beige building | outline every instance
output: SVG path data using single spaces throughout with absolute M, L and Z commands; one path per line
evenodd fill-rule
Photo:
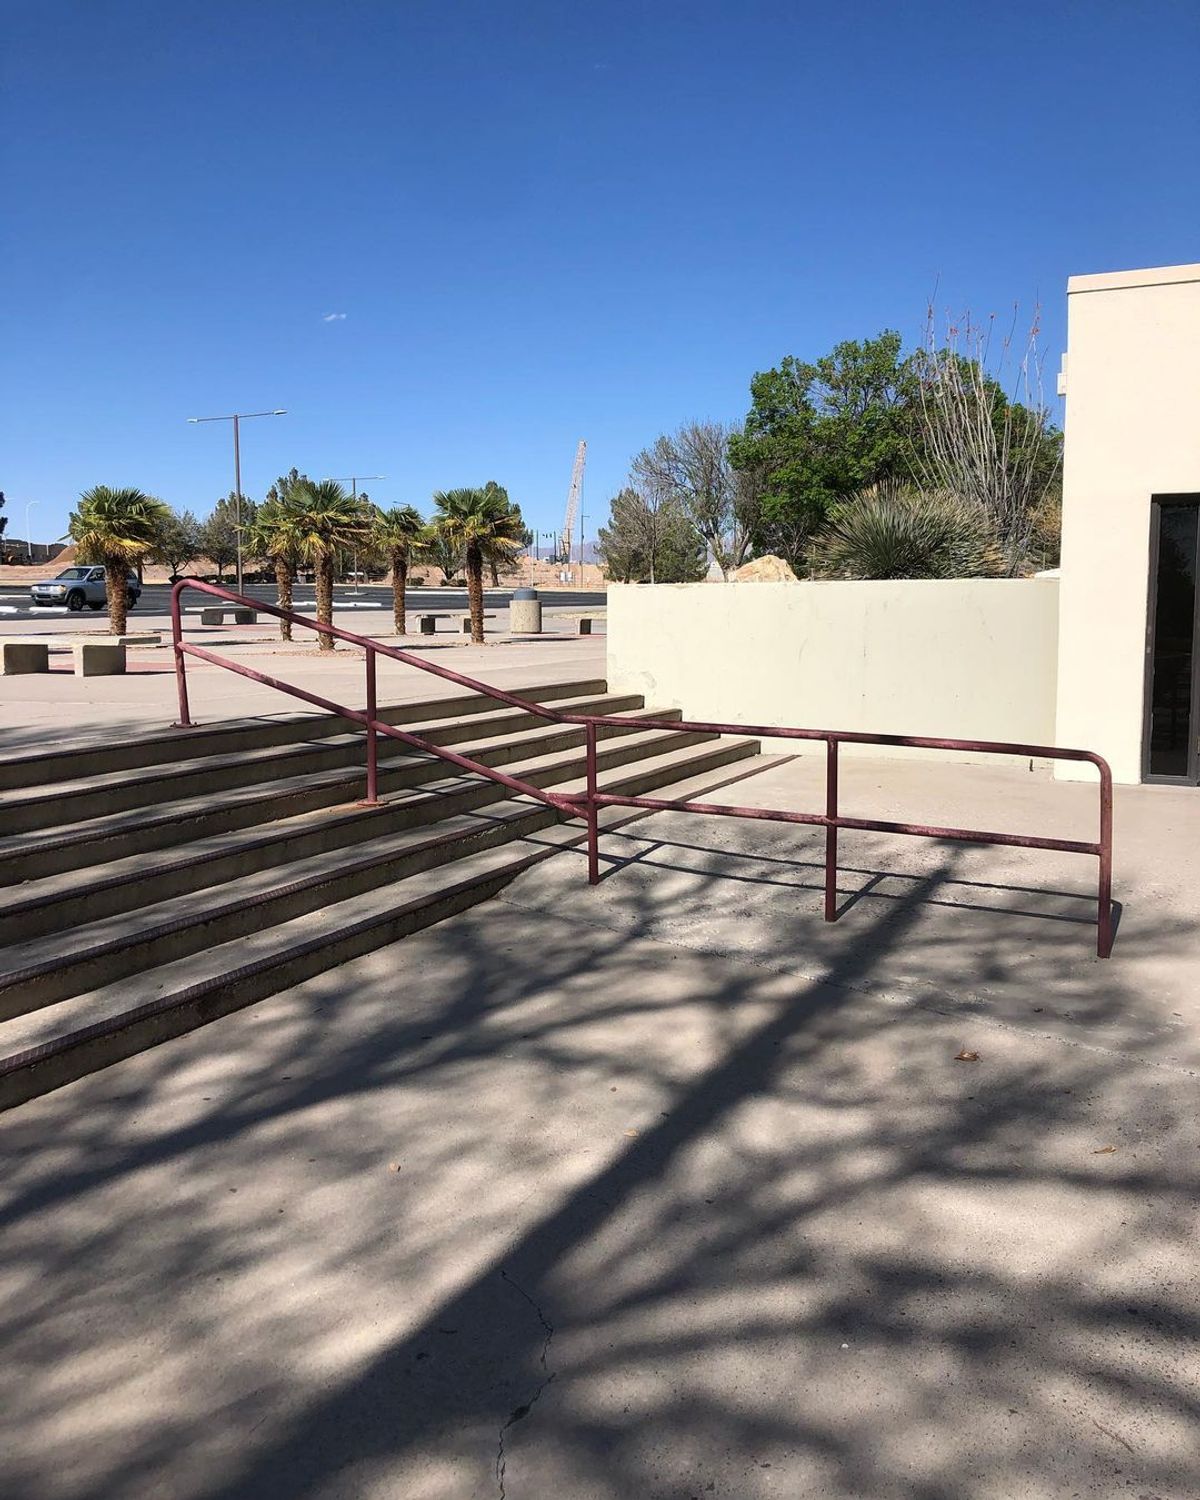
M 1060 387 L 1066 396 L 1062 575 L 1024 580 L 744 583 L 609 587 L 609 683 L 705 719 L 1080 748 L 1103 754 L 1120 782 L 1152 780 L 1196 786 L 1200 772 L 1200 615 L 1196 606 L 1200 544 L 1200 265 L 1076 277 L 1068 286 L 1068 348 Z M 1093 768 L 1056 761 L 1059 775 L 1095 778 Z
M 1057 682 L 1057 742 L 1096 749 L 1110 760 L 1117 781 L 1159 780 L 1197 784 L 1200 698 L 1197 586 L 1200 508 L 1200 263 L 1175 267 L 1072 277 L 1068 284 L 1068 343 L 1060 385 L 1066 399 L 1063 534 Z

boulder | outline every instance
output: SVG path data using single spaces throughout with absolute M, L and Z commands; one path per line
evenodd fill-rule
M 733 572 L 730 581 L 798 581 L 794 572 L 786 561 L 775 555 L 768 554 L 751 561 Z

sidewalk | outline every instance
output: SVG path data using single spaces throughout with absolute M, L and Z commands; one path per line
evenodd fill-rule
M 1196 804 L 1186 790 L 1118 789 L 1116 893 L 1124 908 L 1112 960 L 1093 957 L 1088 859 L 846 834 L 839 883 L 847 910 L 833 927 L 821 922 L 819 831 L 659 814 L 603 840 L 605 881 L 590 889 L 574 853 L 541 864 L 484 907 L 14 1112 L 0 1137 L 0 1437 L 6 1492 L 26 1500 L 551 1500 L 1071 1500 L 1082 1495 L 1190 1500 L 1200 1491 L 1197 1078 L 1200 1056 Z M 842 800 L 850 808 L 1045 831 L 1090 825 L 1091 788 L 995 767 L 847 761 Z M 739 802 L 811 806 L 820 764 L 792 762 L 737 784 Z
M 137 733 L 169 726 L 179 717 L 168 621 L 163 617 L 137 617 L 130 629 L 163 631 L 164 646 L 128 648 L 126 675 L 83 679 L 73 676 L 69 654 L 52 653 L 50 674 L 0 677 L 0 752 L 80 738 Z M 498 627 L 481 648 L 444 629 L 435 637 L 393 635 L 389 613 L 337 611 L 333 623 L 358 633 L 376 637 L 452 670 L 510 688 L 605 676 L 605 641 L 602 635 L 582 637 L 573 634 L 574 622 L 563 622 L 555 635 L 553 615 L 547 614 L 548 633 L 538 637 L 512 637 Z M 341 644 L 333 655 L 319 652 L 310 633 L 298 631 L 295 643 L 284 643 L 265 618 L 257 625 L 188 632 L 186 639 L 262 673 L 275 676 L 350 707 L 364 707 L 365 679 L 362 652 Z M 303 703 L 223 669 L 190 658 L 187 668 L 191 711 L 197 723 L 233 717 L 307 712 Z M 378 697 L 381 706 L 464 691 L 429 674 L 379 658 Z M 53 620 L 56 634 L 105 633 L 103 623 Z M 47 634 L 50 622 L 38 622 L 36 633 Z M 507 612 L 488 625 L 507 626 Z

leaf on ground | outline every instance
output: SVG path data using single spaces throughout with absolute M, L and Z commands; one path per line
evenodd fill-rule
M 963 1062 L 978 1062 L 980 1059 L 980 1054 L 976 1052 L 964 1049 L 957 1054 L 953 1060 Z
M 1092 1154 L 1112 1154 L 1116 1152 L 1118 1148 L 1114 1145 L 1107 1145 L 1103 1147 L 1095 1149 Z

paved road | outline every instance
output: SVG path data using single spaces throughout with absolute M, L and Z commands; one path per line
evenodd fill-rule
M 66 613 L 65 608 L 31 608 L 28 585 L 0 584 L 0 622 L 47 618 Z M 422 608 L 432 610 L 465 610 L 467 606 L 465 588 L 410 588 L 408 599 L 410 612 Z M 335 602 L 338 609 L 352 607 L 390 609 L 392 600 L 390 587 L 364 584 L 358 591 L 340 586 L 336 589 Z M 564 590 L 544 591 L 541 596 L 546 606 L 561 608 L 602 607 L 606 601 L 605 591 Z M 170 586 L 163 584 L 148 584 L 134 614 L 165 614 L 169 608 Z M 302 613 L 315 610 L 315 597 L 312 585 L 300 584 L 295 589 L 294 606 Z M 488 608 L 506 609 L 512 597 L 512 588 L 484 590 Z M 246 596 L 267 602 L 276 602 L 274 585 L 246 584 Z M 210 601 L 199 591 L 184 596 L 184 609 L 200 607 Z M 85 610 L 82 617 L 89 618 L 93 612 Z

